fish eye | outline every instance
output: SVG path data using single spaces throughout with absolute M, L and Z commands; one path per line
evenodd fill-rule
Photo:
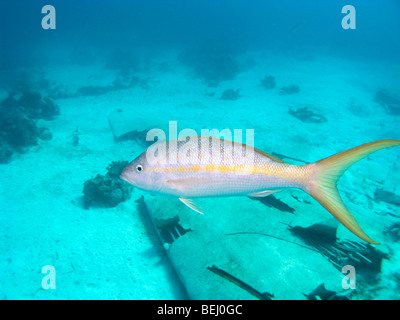
M 137 165 L 136 167 L 136 171 L 139 173 L 143 171 L 143 166 L 141 165 Z

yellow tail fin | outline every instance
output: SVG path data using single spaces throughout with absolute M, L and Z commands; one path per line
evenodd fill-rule
M 314 163 L 307 165 L 309 175 L 305 184 L 304 190 L 307 192 L 323 206 L 347 228 L 356 235 L 367 242 L 375 244 L 380 244 L 368 237 L 359 225 L 353 216 L 346 207 L 341 198 L 337 188 L 337 183 L 344 172 L 352 165 L 372 153 L 381 149 L 396 146 L 400 146 L 400 140 L 381 140 L 362 145 L 337 154 Z

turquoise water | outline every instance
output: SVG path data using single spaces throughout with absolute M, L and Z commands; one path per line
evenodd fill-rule
M 14 1 L 0 4 L 0 122 L 0 299 L 258 299 L 272 296 L 250 292 L 233 281 L 226 273 L 241 280 L 260 293 L 269 292 L 276 299 L 344 298 L 349 299 L 399 299 L 400 274 L 399 217 L 400 148 L 396 147 L 377 152 L 351 167 L 337 184 L 344 202 L 367 234 L 382 245 L 371 246 L 331 220 L 331 215 L 312 198 L 300 190 L 289 189 L 261 200 L 239 197 L 198 199 L 205 214 L 199 215 L 175 198 L 147 192 L 130 186 L 117 177 L 124 165 L 138 156 L 151 144 L 145 134 L 154 127 L 163 130 L 167 139 L 188 128 L 200 135 L 202 129 L 228 130 L 236 140 L 246 140 L 253 131 L 255 147 L 294 164 L 310 163 L 367 142 L 383 139 L 400 139 L 400 86 L 400 4 L 396 1 L 352 1 L 356 16 L 342 9 L 345 4 L 339 1 L 152 1 L 120 1 L 86 1 Z M 41 9 L 48 3 L 55 9 L 55 15 Z M 313 292 L 323 282 L 327 291 Z M 356 29 L 345 29 L 341 24 L 350 25 Z

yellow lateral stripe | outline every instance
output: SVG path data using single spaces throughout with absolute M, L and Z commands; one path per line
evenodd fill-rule
M 163 167 L 165 168 L 158 167 L 148 168 L 154 172 L 165 173 L 175 173 L 198 172 L 211 172 L 230 173 L 253 174 L 269 174 L 272 172 L 268 168 L 252 165 L 231 165 L 229 166 L 225 165 L 221 165 L 210 164 L 202 166 L 198 165 L 194 165 L 185 167 L 184 166 L 178 167 Z

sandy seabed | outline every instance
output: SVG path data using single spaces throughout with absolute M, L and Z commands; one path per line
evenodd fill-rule
M 146 86 L 114 91 L 99 96 L 85 96 L 56 100 L 61 114 L 56 120 L 39 122 L 49 128 L 53 136 L 51 140 L 43 141 L 24 154 L 15 156 L 10 163 L 0 165 L 0 298 L 7 299 L 183 299 L 187 297 L 165 253 L 145 227 L 134 201 L 144 195 L 150 209 L 179 210 L 185 215 L 197 214 L 180 205 L 177 199 L 154 196 L 135 189 L 130 200 L 110 209 L 93 207 L 86 211 L 82 206 L 83 183 L 97 174 L 104 174 L 109 162 L 121 160 L 132 160 L 145 149 L 134 141 L 115 142 L 107 120 L 108 115 L 116 109 L 135 110 L 138 118 L 132 119 L 132 129 L 140 130 L 159 127 L 166 129 L 169 121 L 178 120 L 178 129 L 254 129 L 256 147 L 267 152 L 275 152 L 312 162 L 366 142 L 387 138 L 399 139 L 398 118 L 389 115 L 373 99 L 376 88 L 383 87 L 394 92 L 399 92 L 396 74 L 400 74 L 400 67 L 374 61 L 348 61 L 326 56 L 317 56 L 305 61 L 290 57 L 254 52 L 240 58 L 243 62 L 250 57 L 258 63 L 238 74 L 234 80 L 223 81 L 216 87 L 209 87 L 169 56 L 153 63 L 169 64 L 169 70 L 161 71 L 154 67 L 137 74 L 148 82 Z M 400 182 L 399 157 L 399 148 L 378 152 L 348 170 L 339 185 L 344 200 L 368 235 L 384 244 L 382 248 L 392 253 L 390 260 L 384 260 L 381 277 L 374 298 L 399 298 L 395 278 L 399 265 L 399 245 L 384 238 L 383 228 L 399 218 L 387 213 L 396 214 L 397 206 L 371 200 L 375 188 L 384 186 L 391 191 Z M 263 205 L 245 198 L 215 198 L 208 208 L 221 211 L 225 230 L 235 229 L 242 220 L 233 218 L 247 208 L 258 218 L 263 214 L 265 227 L 280 222 L 308 225 L 330 215 L 314 203 L 312 213 L 300 212 L 294 216 L 276 212 L 270 213 Z M 88 66 L 61 66 L 44 70 L 46 77 L 73 90 L 85 85 L 108 85 L 116 75 L 98 65 Z M 288 114 L 289 109 L 305 108 L 315 110 L 327 119 L 326 123 L 304 123 Z M 56 269 L 56 290 L 43 290 L 41 268 L 50 264 Z M 224 89 L 240 89 L 240 98 L 235 101 L 220 100 Z M 282 243 L 282 252 L 288 253 L 286 268 L 296 267 L 296 250 L 290 250 Z M 276 78 L 276 88 L 267 91 L 259 84 L 266 74 Z M 293 84 L 299 85 L 300 93 L 291 95 L 279 95 L 279 88 Z M 339 226 L 338 237 L 356 240 L 345 228 Z M 253 259 L 251 248 L 235 248 L 248 259 Z M 296 204 L 288 190 L 281 198 L 295 208 Z M 79 144 L 73 147 L 72 136 L 77 127 L 79 132 Z M 281 252 L 268 262 L 283 265 Z M 278 298 L 293 298 L 285 289 Z M 204 250 L 204 243 L 199 243 L 193 252 Z M 218 211 L 206 218 L 218 220 Z M 310 281 L 311 275 L 295 281 Z M 317 281 L 306 285 L 312 287 L 319 285 Z M 339 273 L 334 276 L 335 281 L 341 277 Z

